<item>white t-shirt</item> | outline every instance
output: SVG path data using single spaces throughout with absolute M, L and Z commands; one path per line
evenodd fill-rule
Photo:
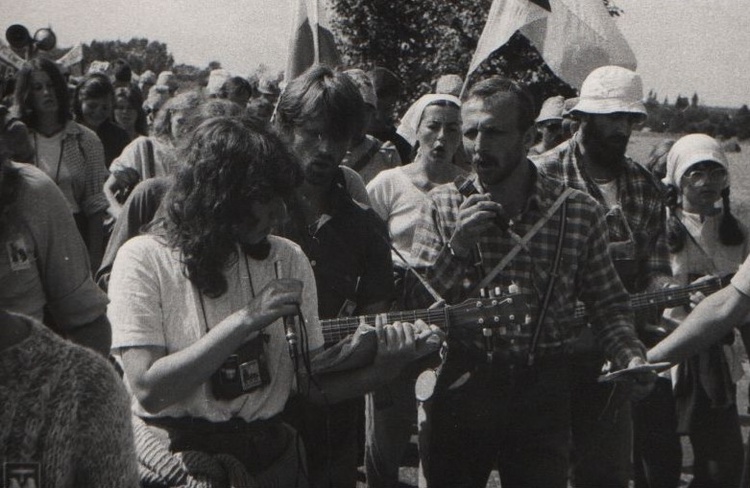
M 184 349 L 206 334 L 206 321 L 209 329 L 231 314 L 245 306 L 254 294 L 258 294 L 275 275 L 274 262 L 281 260 L 284 276 L 301 280 L 304 284 L 301 308 L 306 324 L 309 351 L 323 347 L 323 337 L 318 316 L 317 294 L 312 269 L 302 250 L 291 241 L 270 235 L 271 250 L 267 259 L 260 261 L 247 257 L 247 269 L 243 255 L 224 272 L 229 286 L 226 293 L 215 299 L 203 296 L 207 320 L 204 321 L 199 291 L 185 276 L 179 253 L 154 236 L 145 235 L 131 239 L 120 249 L 114 263 L 109 286 L 110 305 L 107 312 L 113 331 L 112 350 L 118 356 L 123 348 L 146 346 L 164 347 L 167 355 Z M 133 396 L 133 412 L 140 417 L 197 417 L 216 422 L 225 421 L 233 417 L 240 417 L 247 421 L 269 418 L 281 412 L 293 387 L 294 374 L 281 320 L 277 320 L 263 331 L 270 336 L 264 346 L 271 380 L 270 384 L 232 400 L 216 400 L 211 391 L 210 380 L 204 383 L 183 400 L 160 411 L 157 415 L 149 414 Z
M 77 204 L 73 189 L 71 173 L 65 164 L 62 157 L 64 130 L 50 137 L 46 137 L 37 133 L 34 134 L 36 150 L 36 165 L 46 173 L 57 185 L 65 196 L 71 211 L 74 214 L 80 212 L 80 208 Z
M 423 206 L 430 203 L 426 193 L 412 183 L 401 167 L 381 171 L 367 186 L 367 190 L 372 208 L 386 223 L 394 246 L 409 263 L 412 267 L 415 263 L 410 254 L 417 219 Z M 406 268 L 401 258 L 392 252 L 393 265 Z

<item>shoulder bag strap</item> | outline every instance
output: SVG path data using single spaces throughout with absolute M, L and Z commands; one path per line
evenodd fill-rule
M 147 155 L 147 168 L 149 172 L 149 178 L 156 177 L 155 170 L 155 163 L 154 148 L 151 139 L 147 138 L 146 137 Z M 141 179 L 146 179 L 145 177 Z
M 350 167 L 357 172 L 361 171 L 376 153 L 377 153 L 381 146 L 381 144 L 376 142 Z

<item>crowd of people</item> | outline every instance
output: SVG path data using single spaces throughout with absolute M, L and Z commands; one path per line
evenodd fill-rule
M 539 104 L 525 85 L 496 75 L 475 82 L 463 92 L 460 76 L 445 75 L 399 117 L 393 112 L 404 85 L 391 70 L 313 66 L 294 80 L 250 80 L 216 69 L 204 87 L 179 88 L 170 72 L 133 74 L 125 61 L 114 62 L 115 73 L 91 72 L 71 87 L 56 63 L 38 57 L 22 66 L 0 115 L 0 235 L 6 251 L 0 256 L 0 450 L 7 487 L 144 486 L 356 487 L 362 465 L 368 487 L 396 487 L 409 438 L 417 432 L 422 487 L 484 487 L 494 468 L 506 487 L 680 487 L 683 435 L 693 445 L 693 487 L 738 487 L 750 484 L 737 404 L 740 344 L 750 345 L 750 329 L 743 328 L 750 306 L 749 230 L 731 213 L 729 163 L 719 142 L 705 134 L 690 134 L 655 147 L 650 161 L 637 162 L 625 155 L 632 132 L 647 118 L 640 75 L 622 67 L 605 66 L 590 72 L 575 100 L 554 96 Z

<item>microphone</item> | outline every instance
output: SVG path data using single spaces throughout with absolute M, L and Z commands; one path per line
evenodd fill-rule
M 471 180 L 459 174 L 454 180 L 454 184 L 461 195 L 465 198 L 467 198 L 472 195 L 479 193 L 478 190 Z M 473 265 L 479 272 L 481 276 L 484 276 L 483 261 L 479 242 L 476 242 L 470 252 L 470 259 Z
M 297 368 L 298 352 L 297 346 L 298 344 L 298 340 L 295 323 L 295 315 L 286 315 L 282 317 L 285 333 L 285 337 L 287 341 L 290 355 L 293 361 L 295 369 Z M 281 259 L 274 262 L 275 275 L 277 279 L 283 279 L 282 263 Z
M 454 184 L 461 195 L 465 198 L 467 198 L 472 195 L 480 193 L 471 180 L 459 174 L 454 180 Z M 510 221 L 505 213 L 497 213 L 494 222 L 504 231 L 508 230 L 510 226 Z

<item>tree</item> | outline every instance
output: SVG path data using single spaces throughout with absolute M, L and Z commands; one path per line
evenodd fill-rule
M 370 68 L 376 65 L 387 68 L 399 75 L 404 82 L 405 90 L 403 100 L 406 105 L 431 89 L 437 76 L 449 73 L 465 74 L 482 31 L 491 5 L 491 0 L 454 0 L 450 2 L 437 2 L 429 0 L 402 0 L 395 9 L 392 2 L 385 0 L 333 0 L 333 25 L 343 61 L 349 65 Z M 499 73 L 528 84 L 539 102 L 555 93 L 568 97 L 575 95 L 575 90 L 557 78 L 546 65 L 539 54 L 522 35 L 517 34 L 478 68 L 473 78 L 492 73 Z M 609 0 L 602 0 L 612 15 L 619 15 L 623 12 Z
M 126 42 L 118 40 L 112 41 L 99 41 L 95 40 L 88 44 L 83 44 L 84 67 L 87 68 L 90 63 L 96 60 L 112 62 L 119 58 L 125 59 L 135 73 L 141 73 L 148 69 L 156 73 L 167 70 L 171 70 L 174 64 L 174 60 L 165 43 L 149 40 L 145 38 L 133 38 Z

